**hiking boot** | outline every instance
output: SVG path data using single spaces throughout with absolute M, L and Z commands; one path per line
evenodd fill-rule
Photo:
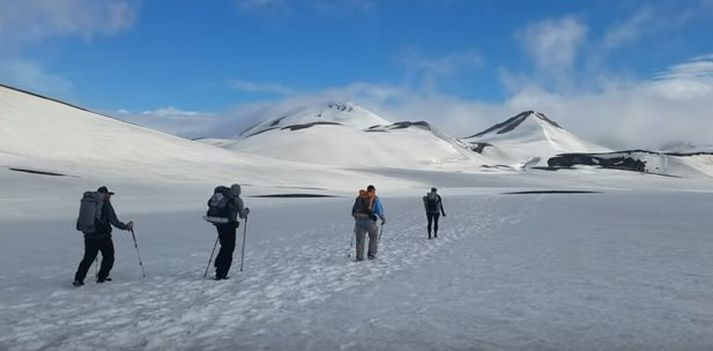
M 101 278 L 97 279 L 96 283 L 103 283 L 108 281 L 112 281 L 112 278 L 107 277 L 105 278 Z
M 368 255 L 368 259 L 370 260 L 374 260 L 376 257 L 376 255 Z
M 438 238 L 438 235 L 436 234 L 435 233 L 434 238 Z
M 76 287 L 79 287 L 84 285 L 85 284 L 81 281 L 78 281 L 76 280 L 72 282 L 72 285 Z
M 221 280 L 226 280 L 230 278 L 226 276 L 217 276 L 213 278 L 215 279 L 214 280 L 218 281 Z

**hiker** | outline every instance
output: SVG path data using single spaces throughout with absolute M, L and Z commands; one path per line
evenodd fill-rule
M 240 197 L 241 192 L 241 188 L 239 184 L 234 184 L 229 188 L 222 186 L 216 187 L 214 194 L 208 202 L 209 208 L 208 215 L 204 218 L 216 226 L 221 247 L 214 263 L 215 269 L 216 267 L 214 280 L 219 280 L 230 279 L 227 275 L 231 267 L 236 240 L 236 230 L 240 224 L 238 217 L 245 220 L 249 213 L 249 208 L 244 207 L 244 203 Z
M 369 235 L 369 246 L 367 254 L 368 259 L 372 260 L 376 258 L 378 247 L 378 230 L 376 221 L 378 216 L 381 220 L 381 225 L 385 225 L 385 219 L 383 207 L 379 198 L 373 185 L 369 185 L 366 190 L 360 190 L 359 196 L 356 199 L 352 209 L 352 215 L 355 220 L 356 252 L 356 261 L 363 261 L 364 257 L 364 249 L 367 232 Z
M 107 186 L 101 186 L 94 192 L 85 192 L 80 209 L 80 215 L 77 222 L 77 229 L 83 231 L 85 249 L 84 256 L 78 267 L 72 285 L 77 286 L 82 286 L 88 270 L 100 250 L 102 255 L 101 267 L 97 275 L 97 283 L 102 283 L 113 280 L 108 276 L 114 264 L 114 247 L 111 234 L 113 226 L 120 229 L 129 231 L 133 229 L 133 220 L 126 223 L 119 221 L 110 201 L 111 196 L 116 193 L 108 191 Z
M 424 207 L 425 207 L 428 224 L 427 226 L 428 234 L 428 239 L 431 239 L 431 230 L 433 225 L 434 238 L 438 238 L 438 223 L 440 214 L 446 217 L 443 207 L 441 196 L 437 192 L 437 188 L 433 187 L 430 192 L 426 194 L 423 198 Z

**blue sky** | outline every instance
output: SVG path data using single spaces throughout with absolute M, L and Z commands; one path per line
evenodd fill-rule
M 540 109 L 586 137 L 609 144 L 646 143 L 666 137 L 663 130 L 654 128 L 676 111 L 690 119 L 709 107 L 705 102 L 713 90 L 711 76 L 713 61 L 713 0 L 656 1 L 484 1 L 452 0 L 237 0 L 182 1 L 95 0 L 20 1 L 0 0 L 0 78 L 0 82 L 57 97 L 122 118 L 181 135 L 195 136 L 241 126 L 291 105 L 329 99 L 349 99 L 394 119 L 424 119 L 438 122 L 448 132 L 480 130 L 522 109 Z M 607 125 L 624 122 L 638 128 L 651 128 L 651 140 L 633 139 L 637 133 L 612 135 L 603 127 L 594 125 L 591 120 Z M 710 132 L 680 130 L 670 139 L 713 140 Z M 682 100 L 677 95 L 663 108 L 659 94 L 669 95 L 695 89 Z M 682 73 L 699 72 L 693 81 Z M 581 117 L 582 109 L 595 109 Z

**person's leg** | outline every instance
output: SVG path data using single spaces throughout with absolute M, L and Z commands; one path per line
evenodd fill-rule
M 434 228 L 433 226 L 434 232 L 434 237 L 437 238 L 438 236 L 438 225 L 440 214 L 434 214 L 433 216 Z
M 109 238 L 99 240 L 98 247 L 101 252 L 102 256 L 102 260 L 99 272 L 97 277 L 99 282 L 106 280 L 113 266 L 114 260 L 114 247 L 113 242 L 111 237 L 107 237 Z
M 216 273 L 216 278 L 221 279 L 226 278 L 232 262 L 236 239 L 236 228 L 233 226 L 222 225 L 217 227 L 221 247 L 215 261 Z
M 431 234 L 432 226 L 433 216 L 431 213 L 427 213 L 427 219 L 428 223 L 427 227 L 428 233 L 428 239 L 431 239 Z
M 378 227 L 375 221 L 372 221 L 368 228 L 369 238 L 369 243 L 368 258 L 373 259 L 376 257 L 378 249 Z
M 367 230 L 361 223 L 357 222 L 355 226 L 356 246 L 356 261 L 360 261 L 364 259 L 364 253 L 365 239 Z
M 85 278 L 89 268 L 93 262 L 97 255 L 98 251 L 98 247 L 95 242 L 95 240 L 85 238 L 84 241 L 85 249 L 83 258 L 80 262 L 74 278 L 75 282 L 83 282 Z

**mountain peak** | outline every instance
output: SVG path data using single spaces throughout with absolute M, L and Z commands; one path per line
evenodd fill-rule
M 261 122 L 249 128 L 239 135 L 246 138 L 272 130 L 288 130 L 293 131 L 321 125 L 342 126 L 360 129 L 364 129 L 374 125 L 391 124 L 386 120 L 366 109 L 352 102 L 330 101 L 309 105 L 305 105 L 290 109 L 276 118 Z
M 540 121 L 557 128 L 562 129 L 562 127 L 556 122 L 550 119 L 543 113 L 531 110 L 520 112 L 515 116 L 510 118 L 503 122 L 496 124 L 485 130 L 465 138 L 463 139 L 475 138 L 495 132 L 497 134 L 502 134 L 507 133 L 515 129 L 525 121 L 535 119 L 536 121 Z

